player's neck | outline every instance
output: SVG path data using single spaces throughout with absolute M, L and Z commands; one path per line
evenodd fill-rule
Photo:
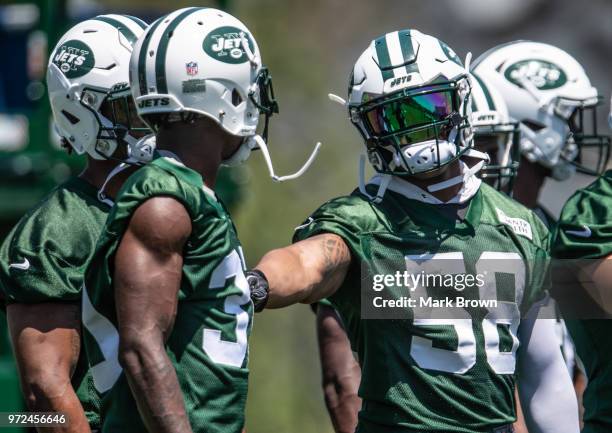
M 218 171 L 222 161 L 222 153 L 223 143 L 216 137 L 212 136 L 204 131 L 195 134 L 193 130 L 185 130 L 177 128 L 170 132 L 160 131 L 157 135 L 157 149 L 170 151 L 177 156 L 184 165 L 197 172 L 201 175 L 205 183 L 209 188 L 214 189 Z
M 461 175 L 461 167 L 460 162 L 456 160 L 443 169 L 438 173 L 425 177 L 411 177 L 408 181 L 426 191 L 428 186 L 436 184 L 455 177 Z M 436 198 L 443 202 L 447 202 L 456 196 L 463 186 L 463 183 L 459 183 L 453 186 L 438 191 L 430 192 Z
M 539 194 L 546 178 L 546 169 L 538 164 L 530 161 L 523 157 L 521 157 L 521 161 L 519 167 L 513 190 L 513 198 L 530 209 L 537 208 Z
M 95 160 L 91 158 L 88 158 L 87 165 L 83 171 L 79 174 L 79 178 L 86 181 L 99 190 L 104 184 L 110 174 L 119 164 L 121 163 L 115 160 Z M 109 197 L 114 198 L 124 182 L 138 167 L 129 167 L 113 176 L 108 182 L 104 189 L 104 194 Z

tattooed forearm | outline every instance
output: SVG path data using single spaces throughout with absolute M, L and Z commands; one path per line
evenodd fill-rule
M 351 253 L 342 238 L 334 234 L 321 234 L 286 247 L 271 251 L 263 257 L 256 267 L 265 274 L 269 284 L 269 296 L 266 308 L 278 308 L 300 302 L 305 303 L 311 303 L 330 295 L 338 288 L 344 279 L 351 261 Z
M 342 264 L 347 262 L 347 259 L 350 260 L 350 253 L 344 241 L 336 235 L 329 235 L 327 236 L 323 236 L 320 242 L 322 245 L 323 257 L 322 276 L 324 279 L 333 274 L 337 267 Z

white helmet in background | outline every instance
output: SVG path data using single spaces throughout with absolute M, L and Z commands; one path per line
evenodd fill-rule
M 137 142 L 137 136 L 149 131 L 138 117 L 129 91 L 129 61 L 133 45 L 147 26 L 142 20 L 131 16 L 110 14 L 97 16 L 73 26 L 59 41 L 50 56 L 47 74 L 47 81 L 50 103 L 54 118 L 56 130 L 65 142 L 79 154 L 86 153 L 94 159 L 107 159 L 113 155 L 119 143 L 130 144 Z
M 369 161 L 379 173 L 408 176 L 433 171 L 454 161 L 472 147 L 472 134 L 470 112 L 470 97 L 471 87 L 468 73 L 459 58 L 444 42 L 415 30 L 408 29 L 388 33 L 372 41 L 356 62 L 350 78 L 348 107 L 351 120 L 365 139 Z
M 472 73 L 472 126 L 474 133 L 474 148 L 489 154 L 491 160 L 483 168 L 480 173 L 480 177 L 500 190 L 511 195 L 513 183 L 517 173 L 520 157 L 520 130 L 517 122 L 510 118 L 506 103 L 499 91 L 476 73 Z
M 252 34 L 242 22 L 226 12 L 211 8 L 191 7 L 175 11 L 157 20 L 136 43 L 131 60 L 130 73 L 131 90 L 137 106 L 138 113 L 154 131 L 165 123 L 186 120 L 195 116 L 205 116 L 213 120 L 229 134 L 245 138 L 242 147 L 223 165 L 236 165 L 245 161 L 253 148 L 261 148 L 273 179 L 278 181 L 296 177 L 302 174 L 314 157 L 315 152 L 305 166 L 296 175 L 279 177 L 274 174 L 266 143 L 269 118 L 278 111 L 268 70 L 263 66 L 259 48 Z M 261 113 L 265 116 L 265 126 L 262 137 L 256 133 Z
M 520 122 L 521 134 L 521 152 L 529 161 L 536 162 L 551 170 L 551 177 L 560 180 L 569 178 L 576 170 L 591 174 L 598 174 L 604 169 L 608 158 L 610 143 L 609 137 L 598 135 L 595 108 L 599 103 L 600 99 L 596 88 L 592 86 L 582 66 L 571 56 L 563 50 L 547 44 L 528 41 L 517 41 L 495 47 L 483 54 L 474 62 L 473 71 L 493 85 L 504 97 L 511 117 Z M 596 147 L 597 157 L 585 151 L 587 147 Z M 588 115 L 592 116 L 591 122 L 585 122 Z M 587 167 L 588 159 L 592 164 L 592 168 Z M 586 128 L 593 128 L 588 133 Z

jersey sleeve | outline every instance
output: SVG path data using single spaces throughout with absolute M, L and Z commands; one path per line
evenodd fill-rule
M 294 230 L 293 243 L 324 233 L 332 233 L 338 235 L 344 240 L 354 256 L 360 257 L 361 249 L 359 233 L 367 229 L 362 222 L 359 214 L 363 212 L 361 203 L 358 203 L 361 199 L 355 196 L 345 196 L 328 201 L 318 209 L 305 221 Z
M 193 221 L 203 216 L 198 214 L 198 195 L 195 191 L 195 187 L 186 187 L 176 175 L 176 171 L 169 163 L 162 160 L 158 159 L 141 168 L 129 177 L 118 193 L 115 205 L 110 214 L 104 231 L 121 237 L 128 226 L 131 217 L 138 207 L 148 200 L 157 197 L 169 197 L 181 203 Z
M 612 254 L 612 182 L 609 176 L 603 176 L 588 187 L 579 191 L 570 198 L 564 207 L 555 234 L 552 250 L 553 256 L 560 259 L 591 259 L 604 257 Z
M 293 238 L 293 243 L 324 233 L 332 233 L 341 237 L 351 252 L 352 260 L 351 267 L 344 282 L 336 292 L 328 298 L 321 301 L 341 310 L 359 305 L 360 299 L 360 285 L 361 263 L 366 258 L 360 235 L 371 230 L 368 221 L 372 220 L 371 208 L 369 203 L 359 195 L 352 195 L 337 198 L 329 201 L 316 210 L 305 222 L 296 228 Z
M 6 241 L 2 248 L 1 284 L 6 303 L 34 303 L 54 301 L 79 301 L 80 297 L 83 272 L 90 254 L 95 246 L 95 237 L 87 233 L 81 233 L 80 227 L 66 227 L 60 223 L 44 219 L 39 216 L 32 221 L 27 221 L 19 226 Z M 69 232 L 71 239 L 78 239 L 80 243 L 76 245 L 64 241 Z

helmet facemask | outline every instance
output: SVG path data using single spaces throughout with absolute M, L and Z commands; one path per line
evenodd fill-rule
M 385 96 L 369 100 L 365 93 L 363 103 L 350 109 L 352 121 L 362 127 L 368 146 L 368 152 L 371 162 L 379 173 L 408 176 L 435 171 L 457 159 L 471 146 L 471 128 L 469 118 L 469 102 L 471 88 L 466 76 L 454 81 L 414 88 L 403 89 Z
M 98 141 L 104 141 L 113 140 L 131 147 L 140 139 L 151 132 L 151 131 L 138 115 L 129 88 L 122 88 L 124 89 L 106 92 L 102 96 L 102 100 L 95 114 L 99 124 Z M 87 95 L 93 95 L 95 91 L 91 89 L 84 89 L 83 94 L 87 90 Z
M 578 172 L 591 175 L 600 175 L 606 169 L 610 154 L 610 150 L 611 140 L 609 136 L 598 133 L 597 114 L 597 106 L 602 103 L 602 98 L 598 97 L 596 102 L 589 105 L 581 103 L 583 101 L 574 101 L 566 99 L 560 100 L 556 107 L 555 113 L 567 120 L 569 126 L 570 132 L 568 139 L 568 145 L 576 147 L 575 158 L 569 161 L 574 166 Z
M 514 183 L 518 170 L 520 158 L 520 129 L 518 123 L 514 122 L 474 126 L 474 149 L 487 153 L 490 157 L 490 161 L 482 169 L 479 175 L 484 181 L 498 190 L 507 194 L 511 195 Z
M 248 97 L 257 108 L 260 114 L 264 116 L 264 128 L 261 134 L 262 138 L 267 142 L 268 141 L 269 121 L 272 116 L 279 113 L 279 107 L 275 97 L 272 82 L 272 77 L 267 67 L 261 67 L 255 80 L 256 87 L 249 92 Z

